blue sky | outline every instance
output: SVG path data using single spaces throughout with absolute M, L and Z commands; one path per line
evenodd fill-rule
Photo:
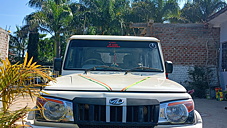
M 16 31 L 16 26 L 22 26 L 26 24 L 23 21 L 25 16 L 35 11 L 33 8 L 28 7 L 27 2 L 28 4 L 29 0 L 0 0 L 1 1 L 0 8 L 0 28 L 8 30 L 10 30 L 12 33 Z
M 32 12 L 36 11 L 32 8 L 28 7 L 28 5 L 27 4 L 29 0 L 0 0 L 1 1 L 0 8 L 0 27 L 3 29 L 10 30 L 11 32 L 15 32 L 16 30 L 16 25 L 19 26 L 21 26 L 25 24 L 24 22 L 23 24 L 24 17 Z

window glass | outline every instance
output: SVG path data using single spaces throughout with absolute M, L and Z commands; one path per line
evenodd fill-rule
M 87 69 L 102 65 L 120 68 L 120 69 L 125 70 L 127 70 L 139 67 L 143 67 L 159 69 L 161 71 L 163 71 L 159 50 L 156 42 L 152 42 L 126 41 L 112 41 L 100 40 L 102 41 L 94 40 L 72 40 L 69 45 L 69 47 L 65 62 L 64 69 L 70 70 L 71 69 Z

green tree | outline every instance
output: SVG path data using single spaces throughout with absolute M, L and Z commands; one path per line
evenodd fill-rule
M 188 21 L 186 22 L 195 23 L 200 23 L 205 22 L 210 15 L 218 11 L 227 5 L 226 4 L 224 1 L 220 0 L 194 0 L 192 1 L 188 1 L 184 6 L 181 11 L 182 11 L 182 17 Z
M 46 34 L 40 34 L 39 39 L 38 49 L 38 53 L 39 63 L 43 65 L 51 65 L 53 63 L 54 53 L 54 40 L 51 38 L 45 38 Z
M 63 31 L 67 31 L 68 26 L 71 21 L 73 17 L 71 10 L 68 5 L 67 3 L 63 3 L 66 1 L 58 1 L 59 3 L 55 2 L 57 1 L 50 0 L 46 0 L 48 1 L 44 1 L 40 4 L 42 4 L 40 11 L 34 13 L 32 20 L 30 20 L 31 23 L 40 25 L 39 26 L 41 31 L 44 31 L 49 33 L 53 36 L 55 43 L 55 57 L 59 58 L 61 55 L 60 56 L 61 46 L 62 42 L 60 36 L 65 32 Z
M 27 51 L 29 54 L 29 58 L 33 57 L 35 62 L 39 61 L 38 60 L 38 50 L 39 36 L 38 28 L 34 28 L 36 29 L 31 29 L 29 32 L 28 46 L 27 50 L 29 51 Z
M 136 22 L 147 22 L 151 19 L 158 23 L 162 23 L 165 21 L 170 21 L 168 20 L 174 16 L 175 18 L 176 16 L 179 12 L 180 8 L 178 4 L 178 0 L 137 0 L 132 3 L 132 11 L 131 16 L 134 20 L 131 21 Z
M 49 1 L 47 0 L 29 0 L 28 5 L 31 7 L 40 9 L 41 7 L 42 9 L 42 5 L 46 3 L 45 2 Z M 57 4 L 60 4 L 65 3 L 71 1 L 69 0 L 51 0 Z
M 87 7 L 89 11 L 87 11 L 84 15 L 85 18 L 83 19 L 85 20 L 87 24 L 85 28 L 87 27 L 90 31 L 90 32 L 95 31 L 97 35 L 98 34 L 102 34 L 102 35 L 106 34 L 117 35 L 122 34 L 122 30 L 123 26 L 122 25 L 124 21 L 123 20 L 123 13 L 125 6 L 125 5 L 129 5 L 129 2 L 124 0 L 117 0 L 119 1 L 114 0 L 110 0 L 106 1 L 102 0 L 85 0 L 81 1 L 81 5 L 82 4 L 86 7 Z
M 154 12 L 155 6 L 154 2 L 150 1 L 138 1 L 140 2 L 136 2 L 132 3 L 132 11 L 130 19 L 131 20 L 134 22 L 146 22 L 155 17 L 155 13 Z
M 25 32 L 24 31 L 22 27 L 16 26 L 17 30 L 13 35 L 10 35 L 9 48 L 9 56 L 11 61 L 12 59 L 12 62 L 22 61 L 25 55 L 25 54 L 27 47 L 27 42 L 28 36 L 27 38 L 27 33 Z
M 72 12 L 73 16 L 72 22 L 70 24 L 67 31 L 66 30 L 64 34 L 66 35 L 81 34 L 79 35 L 86 34 L 87 34 L 87 27 L 89 24 L 89 16 L 91 12 L 90 12 L 89 8 L 84 6 L 83 4 L 79 3 L 71 3 L 69 6 Z
M 37 23 L 33 23 L 31 22 L 33 19 L 33 17 L 35 13 L 30 13 L 32 14 L 27 15 L 24 19 L 26 23 L 27 24 L 23 26 L 23 28 L 24 32 L 28 34 L 28 47 L 27 45 L 28 58 L 29 58 L 33 57 L 33 61 L 37 62 L 38 60 L 38 51 L 39 35 L 39 25 Z

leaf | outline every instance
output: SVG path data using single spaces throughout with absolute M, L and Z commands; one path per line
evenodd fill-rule
M 36 65 L 37 64 L 37 62 L 34 62 L 30 67 L 34 67 L 35 68 L 39 67 L 40 65 Z M 36 67 L 35 67 L 36 66 Z
M 27 65 L 27 67 L 31 67 L 30 66 L 33 60 L 33 56 L 29 61 Z
M 24 58 L 23 68 L 27 67 L 26 66 L 28 57 L 28 53 L 26 53 L 25 60 Z
M 32 63 L 33 58 L 28 61 L 28 55 L 27 53 L 23 63 L 24 64 L 21 64 L 17 63 L 12 65 L 9 61 L 8 59 L 4 60 L 2 60 L 3 65 L 1 66 L 0 67 L 0 98 L 3 105 L 2 111 L 0 111 L 0 127 L 12 127 L 15 122 L 20 119 L 24 117 L 29 110 L 27 109 L 28 108 L 14 111 L 9 111 L 9 109 L 13 102 L 20 96 L 30 96 L 31 99 L 35 99 L 33 98 L 36 97 L 40 96 L 39 90 L 38 89 L 34 89 L 34 87 L 38 87 L 45 86 L 47 85 L 37 84 L 31 81 L 36 77 L 39 77 L 48 81 L 54 80 L 54 78 L 50 77 L 41 66 L 42 65 L 36 65 L 37 63 L 36 62 Z

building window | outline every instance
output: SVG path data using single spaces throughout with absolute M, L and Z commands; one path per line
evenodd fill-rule
M 227 42 L 226 42 L 222 44 L 222 69 L 223 71 L 227 71 Z

